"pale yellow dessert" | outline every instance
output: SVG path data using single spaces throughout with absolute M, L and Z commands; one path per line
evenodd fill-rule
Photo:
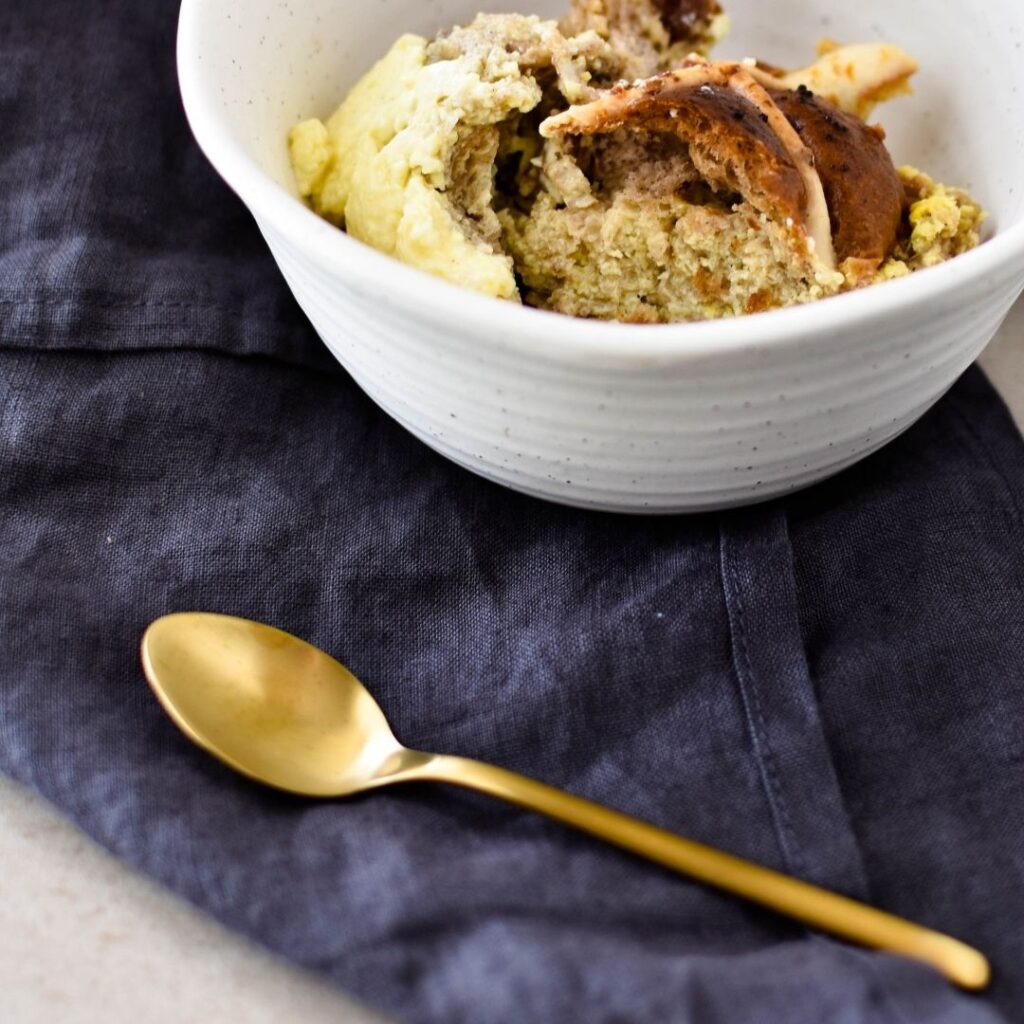
M 914 168 L 895 171 L 879 131 L 863 123 L 875 104 L 906 91 L 917 64 L 896 46 L 823 44 L 817 62 L 788 72 L 752 61 L 718 63 L 705 55 L 728 25 L 716 0 L 576 0 L 563 23 L 516 15 L 483 15 L 432 40 L 404 35 L 325 122 L 310 119 L 293 129 L 289 141 L 298 189 L 318 213 L 385 254 L 482 293 L 578 316 L 654 323 L 723 317 L 801 303 L 929 267 L 978 244 L 982 210 L 964 191 L 939 185 Z

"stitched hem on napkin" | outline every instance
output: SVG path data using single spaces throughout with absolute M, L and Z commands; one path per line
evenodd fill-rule
M 279 294 L 251 293 L 234 302 L 207 300 L 168 293 L 165 297 L 145 299 L 105 292 L 43 292 L 33 294 L 0 292 L 0 348 L 57 351 L 89 351 L 106 352 L 190 349 L 244 356 L 267 356 L 293 365 L 338 372 L 338 365 L 299 310 L 290 302 L 281 301 Z

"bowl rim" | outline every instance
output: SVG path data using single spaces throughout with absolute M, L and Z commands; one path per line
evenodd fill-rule
M 262 224 L 267 224 L 318 265 L 358 290 L 379 293 L 386 288 L 390 304 L 440 324 L 451 324 L 456 310 L 461 334 L 474 333 L 483 344 L 499 335 L 504 345 L 555 355 L 600 355 L 628 361 L 705 356 L 733 349 L 759 348 L 820 336 L 857 322 L 865 327 L 968 290 L 994 292 L 1013 282 L 1018 290 L 1024 286 L 1024 219 L 995 234 L 978 247 L 945 263 L 887 282 L 802 305 L 731 318 L 673 324 L 633 324 L 577 318 L 487 296 L 418 270 L 353 238 L 320 217 L 271 178 L 223 128 L 223 104 L 203 87 L 200 71 L 201 20 L 204 9 L 224 0 L 182 0 L 177 33 L 177 71 L 185 113 L 196 141 L 216 171 Z

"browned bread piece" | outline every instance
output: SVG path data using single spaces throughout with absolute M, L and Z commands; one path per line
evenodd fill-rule
M 770 95 L 814 155 L 817 172 L 822 182 L 829 211 L 836 258 L 850 277 L 858 277 L 875 272 L 894 249 L 905 209 L 904 188 L 884 142 L 884 133 L 880 128 L 868 126 L 856 116 L 845 113 L 801 86 L 797 90 L 769 89 Z
M 576 106 L 541 123 L 541 134 L 548 137 L 563 134 L 604 134 L 626 127 L 639 131 L 672 133 L 684 142 L 699 173 L 717 190 L 737 193 L 789 232 L 796 253 L 811 256 L 827 272 L 835 269 L 828 212 L 822 185 L 814 166 L 815 157 L 766 90 L 739 64 L 702 62 L 631 85 L 616 86 L 591 103 Z
M 722 14 L 722 8 L 716 0 L 652 0 L 653 5 L 658 12 L 672 42 L 696 42 L 705 38 L 715 18 Z
M 717 0 L 572 0 L 570 11 L 561 22 L 561 30 L 569 38 L 590 31 L 608 43 L 608 49 L 601 61 L 591 65 L 595 84 L 609 85 L 617 79 L 636 80 L 679 66 L 691 52 L 707 53 L 725 30 L 727 21 Z
M 548 119 L 541 125 L 541 134 L 604 134 L 625 128 L 637 132 L 669 132 L 683 141 L 697 170 L 714 188 L 738 192 L 756 209 L 795 230 L 827 271 L 840 267 L 854 281 L 873 275 L 894 249 L 906 206 L 902 184 L 884 143 L 884 133 L 812 93 L 803 84 L 794 90 L 763 84 L 745 65 L 694 60 L 689 66 L 630 85 L 617 85 L 594 101 Z

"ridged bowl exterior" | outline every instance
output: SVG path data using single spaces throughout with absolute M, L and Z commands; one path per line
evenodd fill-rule
M 727 57 L 756 53 L 782 63 L 804 60 L 819 34 L 853 41 L 885 36 L 910 47 L 923 64 L 915 99 L 887 105 L 882 112 L 893 153 L 974 190 L 990 211 L 989 241 L 974 252 L 921 274 L 799 308 L 710 324 L 649 327 L 592 323 L 529 310 L 455 288 L 372 251 L 316 217 L 296 197 L 285 144 L 288 128 L 307 116 L 327 116 L 345 92 L 402 31 L 429 33 L 485 10 L 517 8 L 554 16 L 568 0 L 402 0 L 359 4 L 345 0 L 249 0 L 244 9 L 232 0 L 182 0 L 178 47 L 179 77 L 189 123 L 209 159 L 253 212 L 289 285 L 324 342 L 372 399 L 426 443 L 474 472 L 524 492 L 567 504 L 624 512 L 663 513 L 709 510 L 755 502 L 811 484 L 852 464 L 905 430 L 944 393 L 991 339 L 1024 284 L 1024 30 L 1016 0 L 955 0 L 940 6 L 929 0 L 867 0 L 843 7 L 826 0 L 728 0 L 736 28 Z M 955 60 L 961 54 L 985 53 L 985 60 Z
M 437 324 L 348 287 L 264 225 L 264 235 L 297 300 L 332 353 L 376 403 L 428 445 L 472 471 L 523 492 L 573 505 L 625 512 L 692 512 L 749 504 L 801 488 L 837 472 L 873 452 L 911 425 L 948 389 L 991 340 L 1021 289 L 1017 277 L 970 299 L 952 293 L 924 328 L 916 314 L 875 324 L 837 323 L 831 334 L 699 355 L 682 354 L 638 361 L 572 357 L 554 347 L 549 353 L 524 352 L 498 328 L 486 339 L 459 330 L 457 310 L 447 324 Z

